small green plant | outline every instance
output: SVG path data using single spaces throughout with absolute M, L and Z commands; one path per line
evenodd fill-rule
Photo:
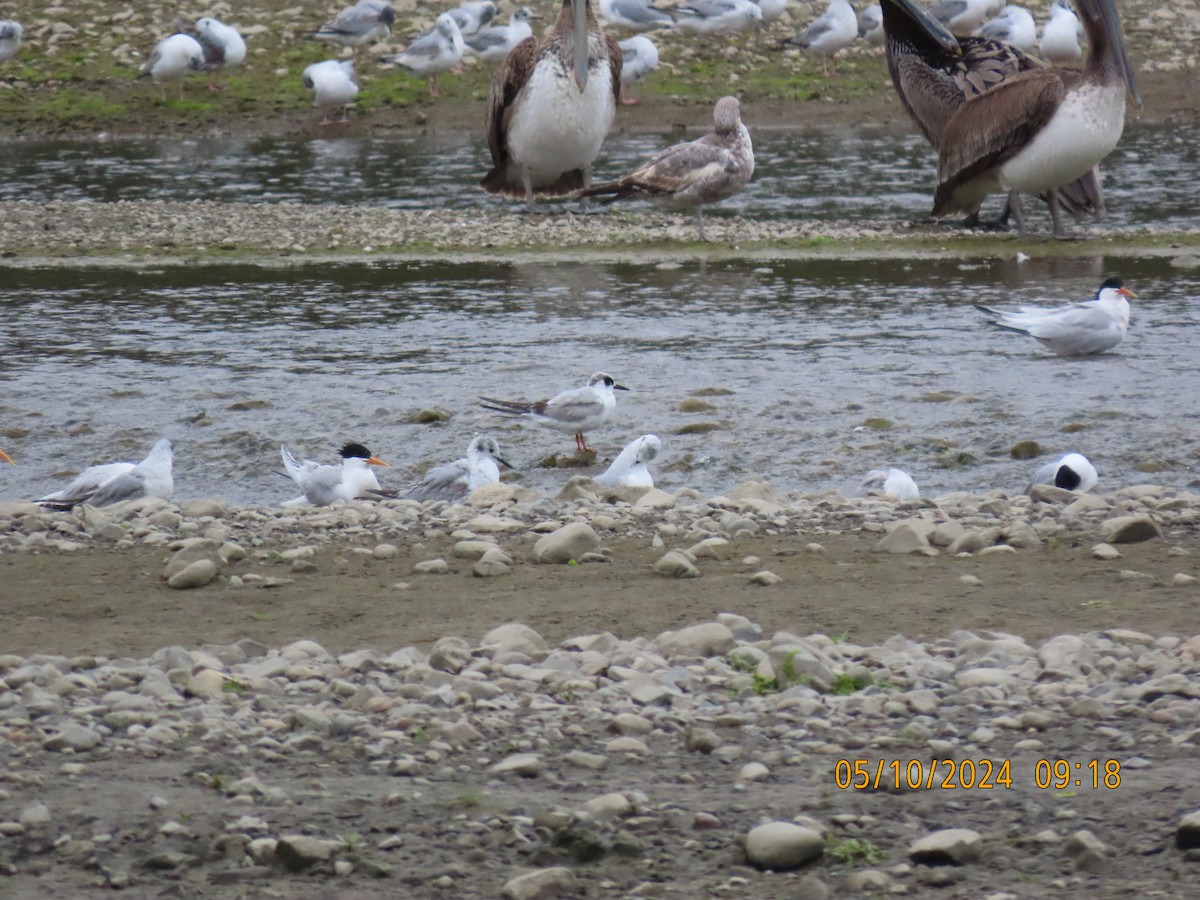
M 876 846 L 866 839 L 850 838 L 840 840 L 830 836 L 825 851 L 826 855 L 837 863 L 846 865 L 860 863 L 872 864 L 881 858 L 883 854 Z
M 752 683 L 751 687 L 754 693 L 761 696 L 769 693 L 773 693 L 777 691 L 779 687 L 775 679 L 767 677 L 761 673 L 755 672 L 752 676 Z
M 776 679 L 780 687 L 789 686 L 795 684 L 806 686 L 810 684 L 811 680 L 809 676 L 805 674 L 800 674 L 796 672 L 794 661 L 801 651 L 798 649 L 794 649 L 788 652 L 783 665 L 783 673 L 784 677 L 782 680 Z
M 225 693 L 243 694 L 250 690 L 249 684 L 238 679 L 232 678 L 227 678 L 223 681 L 222 690 Z
M 348 853 L 354 853 L 357 847 L 361 842 L 362 839 L 360 835 L 352 832 L 346 835 L 338 835 L 338 839 L 342 841 Z
M 463 808 L 475 808 L 479 806 L 482 801 L 482 796 L 478 791 L 470 790 L 464 790 L 455 797 L 453 802 L 455 806 Z
M 835 645 L 839 645 L 843 644 L 848 640 L 850 632 L 849 628 L 846 628 L 839 634 L 833 637 L 832 640 Z
M 411 735 L 412 739 L 416 741 L 423 741 L 428 739 L 428 734 L 426 728 L 423 726 L 419 725 L 412 728 Z
M 757 667 L 757 663 L 750 657 L 741 655 L 735 655 L 730 657 L 729 662 L 730 666 L 735 672 L 746 673 L 754 671 Z
M 836 676 L 830 690 L 833 695 L 846 696 L 867 688 L 875 684 L 875 680 L 868 676 L 856 676 L 843 673 Z

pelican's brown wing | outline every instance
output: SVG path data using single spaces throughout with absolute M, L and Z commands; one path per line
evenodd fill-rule
M 611 77 L 614 101 L 620 103 L 621 82 L 620 78 L 623 62 L 623 52 L 618 43 L 611 35 L 604 34 L 608 55 L 608 59 Z
M 1027 146 L 1058 109 L 1066 93 L 1066 86 L 1059 72 L 1045 70 L 1025 73 L 1008 79 L 985 92 L 964 102 L 947 124 L 939 148 L 939 183 L 934 200 L 933 216 L 937 217 L 975 209 L 973 199 L 962 200 L 956 194 L 976 180 L 991 178 L 997 169 Z
M 506 170 L 509 158 L 506 137 L 516 99 L 532 74 L 537 56 L 537 41 L 531 36 L 512 49 L 493 77 L 489 90 L 486 128 L 493 167 L 481 184 L 484 189 L 494 193 L 505 192 L 508 188 Z

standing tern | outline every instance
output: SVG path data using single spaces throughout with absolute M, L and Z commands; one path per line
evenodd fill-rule
M 162 100 L 166 99 L 166 82 L 177 82 L 179 87 L 179 99 L 183 101 L 183 81 L 190 72 L 200 71 L 204 64 L 204 52 L 200 43 L 194 38 L 185 34 L 174 34 L 164 39 L 157 44 L 141 70 L 140 78 L 149 76 L 156 85 L 160 85 L 162 92 Z
M 805 30 L 781 42 L 782 46 L 799 48 L 811 55 L 821 57 L 823 74 L 829 75 L 829 63 L 838 52 L 851 44 L 858 35 L 858 20 L 853 8 L 847 0 L 830 0 L 826 11 L 809 25 Z
M 169 500 L 173 492 L 173 444 L 168 438 L 162 438 L 154 446 L 145 459 L 138 463 L 121 462 L 93 466 L 84 470 L 64 489 L 42 497 L 36 502 L 50 509 L 65 511 L 81 504 L 104 506 L 126 500 L 154 497 Z
M 873 470 L 867 473 L 860 486 L 861 492 L 865 495 L 876 493 L 891 494 L 902 500 L 919 498 L 919 489 L 915 482 L 909 474 L 898 468 L 889 468 L 885 470 Z
M 1060 356 L 1076 356 L 1102 353 L 1119 345 L 1125 336 L 1130 320 L 1130 306 L 1127 298 L 1136 298 L 1135 294 L 1124 286 L 1119 278 L 1111 278 L 1102 283 L 1092 300 L 1051 308 L 1025 306 L 1014 312 L 1003 312 L 979 305 L 975 307 L 991 316 L 989 324 L 1035 338 Z
M 638 102 L 632 91 L 632 86 L 657 68 L 659 64 L 659 56 L 657 48 L 651 39 L 640 33 L 618 43 L 623 57 L 620 78 L 622 92 L 622 104 L 634 104 Z
M 528 416 L 538 424 L 575 435 L 576 447 L 579 452 L 596 452 L 587 445 L 584 433 L 602 425 L 611 417 L 616 405 L 615 390 L 629 391 L 628 387 L 618 384 L 608 373 L 600 372 L 591 376 L 586 386 L 566 390 L 549 399 L 534 402 L 508 401 L 485 397 L 480 398 L 485 409 L 511 416 Z
M 1082 454 L 1072 452 L 1065 455 L 1056 461 L 1044 464 L 1036 470 L 1030 486 L 1038 484 L 1049 484 L 1069 490 L 1085 493 L 1093 488 L 1098 482 L 1098 474 L 1092 463 Z
M 498 442 L 490 436 L 478 436 L 469 443 L 466 457 L 430 469 L 420 481 L 399 492 L 398 497 L 423 502 L 437 500 L 453 502 L 464 499 L 480 487 L 497 483 L 500 478 L 499 465 L 514 468 L 500 454 Z
M 19 22 L 11 20 L 1 20 L 0 25 L 0 63 L 15 56 L 19 49 L 23 33 L 23 27 Z
M 314 506 L 326 506 L 338 500 L 347 501 L 379 492 L 380 485 L 370 466 L 390 467 L 388 463 L 376 457 L 363 445 L 351 442 L 344 445 L 339 451 L 342 461 L 341 465 L 322 465 L 309 459 L 299 463 L 285 446 L 281 446 L 281 457 L 287 475 L 300 487 L 304 496 L 285 502 L 289 506 L 307 502 Z
M 656 435 L 648 434 L 635 439 L 626 446 L 606 471 L 594 479 L 598 483 L 611 487 L 653 487 L 654 483 L 652 475 L 646 465 L 661 454 L 661 441 Z
M 1026 8 L 1016 5 L 1008 5 L 995 17 L 984 23 L 977 32 L 979 37 L 1000 41 L 1023 51 L 1032 51 L 1037 42 L 1037 29 L 1035 20 Z
M 323 109 L 342 106 L 341 124 L 348 122 L 348 105 L 356 99 L 358 91 L 353 62 L 349 60 L 327 60 L 307 66 L 303 73 L 303 85 L 314 92 L 314 106 Z M 328 125 L 334 122 L 327 111 L 319 124 Z
M 1083 56 L 1080 41 L 1083 34 L 1082 25 L 1068 0 L 1055 0 L 1050 11 L 1050 17 L 1043 29 L 1040 41 L 1040 49 L 1042 57 L 1052 64 L 1060 65 L 1075 62 Z
M 740 104 L 736 97 L 728 96 L 720 99 L 714 108 L 714 131 L 697 140 L 675 145 L 657 154 L 632 173 L 616 181 L 598 185 L 581 192 L 581 196 L 611 195 L 608 203 L 628 197 L 642 198 L 672 210 L 695 210 L 700 240 L 706 240 L 703 222 L 703 207 L 731 197 L 741 190 L 753 174 L 755 163 L 750 135 L 740 118 Z
M 543 18 L 534 14 L 530 8 L 522 7 L 513 14 L 509 24 L 505 26 L 491 26 L 481 30 L 465 40 L 467 51 L 486 62 L 502 62 L 513 48 L 533 34 L 531 21 Z
M 402 52 L 395 57 L 395 63 L 420 77 L 428 77 L 429 97 L 437 97 L 436 77 L 440 73 L 452 70 L 460 64 L 464 56 L 465 46 L 459 27 L 448 13 L 442 13 L 436 20 L 435 29 L 430 33 L 416 39 Z

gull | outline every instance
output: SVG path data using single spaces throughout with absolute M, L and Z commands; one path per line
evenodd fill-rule
M 988 19 L 998 14 L 1005 6 L 1007 0 L 942 0 L 927 11 L 934 18 L 944 24 L 954 35 L 962 37 L 968 36 Z
M 202 47 L 204 58 L 204 68 L 209 70 L 228 69 L 240 66 L 244 61 L 247 50 L 245 42 L 237 28 L 210 17 L 202 17 L 193 21 L 181 16 L 176 19 L 176 26 L 180 31 L 196 39 Z M 210 90 L 220 90 L 219 85 L 210 84 Z
M 348 122 L 348 105 L 354 101 L 358 93 L 358 87 L 355 75 L 353 62 L 348 60 L 327 60 L 309 65 L 303 72 L 303 85 L 314 92 L 314 106 L 320 108 L 342 106 L 342 117 L 340 123 Z M 319 124 L 324 125 L 332 124 L 334 120 L 327 113 Z
M 585 386 L 566 390 L 549 399 L 534 402 L 508 401 L 481 397 L 481 405 L 486 409 L 510 416 L 528 416 L 537 424 L 574 434 L 578 451 L 595 453 L 587 444 L 583 433 L 605 423 L 615 410 L 616 401 L 613 390 L 629 391 L 627 387 L 619 384 L 607 373 L 599 372 L 592 375 Z
M 1083 27 L 1068 0 L 1055 0 L 1050 11 L 1050 17 L 1043 29 L 1040 42 L 1040 52 L 1044 59 L 1056 65 L 1074 62 L 1082 57 L 1080 39 L 1083 35 Z
M 154 446 L 145 459 L 138 463 L 121 462 L 93 466 L 84 470 L 64 489 L 42 497 L 36 502 L 47 508 L 62 511 L 71 510 L 75 505 L 86 504 L 99 507 L 126 500 L 154 497 L 169 500 L 173 492 L 172 466 L 173 462 L 173 444 L 168 438 L 162 438 Z
M 699 35 L 735 33 L 762 24 L 763 16 L 761 8 L 749 0 L 692 0 L 669 9 L 669 13 L 675 21 L 675 29 L 683 33 Z
M 0 63 L 15 56 L 19 49 L 23 33 L 23 27 L 19 22 L 12 20 L 0 20 Z
M 437 74 L 453 69 L 461 63 L 465 50 L 463 37 L 458 26 L 448 13 L 442 13 L 438 17 L 433 31 L 415 40 L 402 52 L 395 57 L 395 63 L 418 76 L 428 76 L 430 97 L 437 97 L 436 78 Z
M 650 0 L 599 0 L 599 15 L 613 25 L 635 33 L 640 33 L 660 28 L 670 28 L 674 21 L 668 12 L 657 8 Z
M 498 441 L 489 436 L 478 436 L 469 443 L 466 457 L 447 464 L 430 469 L 420 481 L 399 492 L 398 497 L 422 502 L 436 500 L 454 502 L 465 498 L 479 488 L 500 481 L 499 463 L 511 469 L 512 465 L 501 457 Z
M 800 33 L 781 42 L 782 46 L 797 47 L 809 54 L 821 57 L 823 74 L 830 75 L 829 62 L 835 54 L 852 43 L 858 34 L 858 19 L 848 0 L 830 0 L 825 12 Z
M 285 502 L 289 506 L 307 502 L 314 506 L 326 506 L 338 500 L 347 501 L 379 492 L 380 486 L 371 466 L 389 467 L 388 463 L 376 457 L 363 445 L 351 442 L 344 445 L 339 451 L 342 461 L 341 465 L 322 465 L 309 459 L 299 463 L 285 446 L 281 446 L 281 457 L 287 475 L 300 487 L 304 496 Z
M 513 48 L 533 34 L 531 21 L 543 18 L 534 14 L 530 8 L 522 7 L 513 14 L 508 26 L 493 26 L 482 29 L 465 41 L 467 51 L 487 62 L 502 62 Z
M 656 435 L 647 434 L 630 441 L 606 471 L 594 479 L 598 483 L 611 487 L 654 487 L 653 478 L 646 465 L 661 454 L 661 441 Z
M 787 0 L 752 0 L 755 4 L 759 6 L 762 16 L 762 22 L 765 24 L 771 24 L 780 19 L 785 11 L 787 6 Z
M 865 8 L 858 18 L 858 36 L 864 39 L 869 46 L 881 46 L 886 38 L 883 30 L 883 20 L 881 3 L 878 2 Z
M 357 48 L 379 38 L 386 37 L 390 32 L 395 20 L 395 13 L 390 3 L 379 0 L 360 0 L 356 4 L 343 10 L 334 18 L 307 36 L 309 39 L 334 43 L 347 47 Z
M 990 315 L 989 324 L 1035 338 L 1060 356 L 1076 356 L 1102 353 L 1119 345 L 1125 336 L 1130 320 L 1130 306 L 1127 298 L 1137 298 L 1118 278 L 1110 278 L 1103 282 L 1092 300 L 1051 308 L 1024 306 L 1017 311 L 1006 313 L 976 304 L 978 309 Z
M 860 486 L 860 490 L 864 495 L 880 492 L 893 495 L 902 500 L 919 498 L 919 491 L 915 482 L 909 474 L 898 468 L 890 468 L 883 470 L 873 470 L 867 473 Z
M 754 172 L 754 157 L 750 135 L 740 118 L 740 103 L 734 96 L 720 98 L 714 109 L 714 130 L 700 139 L 672 146 L 657 154 L 632 173 L 619 180 L 598 185 L 581 192 L 581 196 L 612 195 L 604 202 L 609 203 L 628 197 L 641 198 L 671 210 L 695 210 L 700 240 L 706 240 L 703 222 L 703 207 L 735 195 L 745 186 Z
M 995 17 L 984 23 L 976 33 L 980 37 L 1000 41 L 1023 51 L 1031 51 L 1037 42 L 1037 29 L 1035 20 L 1028 10 L 1022 6 L 1008 5 Z
M 166 82 L 179 82 L 179 99 L 183 101 L 183 81 L 190 72 L 200 70 L 204 64 L 204 52 L 200 43 L 194 38 L 185 34 L 174 34 L 159 42 L 142 68 L 140 77 L 150 76 L 155 84 L 162 86 L 162 99 L 166 99 Z
M 493 20 L 498 11 L 498 7 L 490 0 L 474 1 L 463 3 L 449 12 L 464 37 L 474 35 Z
M 1093 488 L 1098 482 L 1098 474 L 1091 462 L 1081 454 L 1072 452 L 1065 455 L 1056 461 L 1044 464 L 1034 474 L 1030 487 L 1039 484 L 1049 484 L 1069 490 L 1085 493 Z
M 622 56 L 622 65 L 620 77 L 622 92 L 622 104 L 634 104 L 638 102 L 636 97 L 632 93 L 632 86 L 657 68 L 659 64 L 659 57 L 656 45 L 646 36 L 639 34 L 618 43 Z

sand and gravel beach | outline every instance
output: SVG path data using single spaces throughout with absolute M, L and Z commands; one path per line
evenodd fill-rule
M 1200 858 L 1200 686 L 1200 499 L 1193 484 L 1138 484 L 1081 495 L 1042 485 L 1031 493 L 955 493 L 914 501 L 799 493 L 751 479 L 714 496 L 689 489 L 609 493 L 585 477 L 554 495 L 502 482 L 455 506 L 382 500 L 319 509 L 233 506 L 222 498 L 185 498 L 52 513 L 7 497 L 0 511 L 0 897 L 266 898 L 852 897 L 1041 898 L 1192 897 Z M 914 229 L 903 223 L 709 221 L 712 246 L 695 246 L 688 220 L 644 211 L 611 219 L 521 218 L 496 212 L 206 203 L 0 203 L 0 267 L 150 267 L 355 261 L 370 241 L 373 259 L 475 259 L 511 253 L 614 258 L 1012 257 L 1011 237 Z M 115 135 L 317 135 L 316 116 L 296 83 L 313 50 L 298 37 L 343 4 L 215 3 L 210 10 L 248 25 L 252 57 L 221 94 L 165 102 L 132 75 L 175 11 L 97 0 L 53 7 L 20 0 L 0 12 L 26 21 L 27 43 L 15 65 L 0 68 L 0 126 L 6 139 L 96 141 Z M 714 94 L 736 88 L 753 127 L 881 125 L 907 129 L 878 54 L 856 54 L 827 85 L 800 56 L 777 54 L 757 35 L 721 53 L 675 48 L 618 128 L 703 127 Z M 1198 8 L 1187 4 L 1121 4 L 1150 121 L 1195 123 Z M 473 65 L 432 104 L 421 81 L 370 71 L 348 137 L 477 128 L 487 74 Z M 1045 256 L 1164 256 L 1195 266 L 1195 232 L 1100 227 L 1083 242 L 1038 244 Z M 433 20 L 432 8 L 398 3 L 405 33 Z M 809 18 L 817 5 L 798 4 L 772 37 Z M 371 50 L 376 61 L 401 48 L 397 37 Z

